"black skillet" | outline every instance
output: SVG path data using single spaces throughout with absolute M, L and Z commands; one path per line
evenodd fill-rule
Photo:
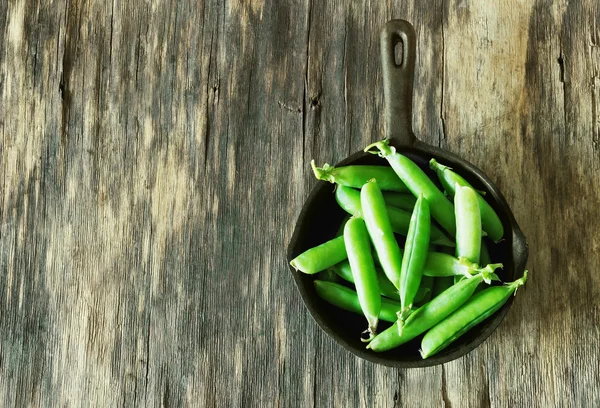
M 454 154 L 418 140 L 412 130 L 412 103 L 416 50 L 416 39 L 413 27 L 405 20 L 392 20 L 385 25 L 381 33 L 381 53 L 384 84 L 386 137 L 399 152 L 411 158 L 435 180 L 435 176 L 427 165 L 431 158 L 451 167 L 477 189 L 486 192 L 486 199 L 499 215 L 505 230 L 504 240 L 490 248 L 490 255 L 493 262 L 503 262 L 504 268 L 497 273 L 503 281 L 513 281 L 523 275 L 528 254 L 527 243 L 504 197 L 492 181 L 478 168 Z M 376 353 L 366 349 L 359 335 L 365 328 L 366 321 L 363 317 L 335 308 L 318 297 L 313 284 L 314 276 L 301 273 L 289 267 L 307 309 L 319 326 L 342 346 L 357 356 L 379 364 L 404 368 L 432 366 L 450 361 L 469 353 L 484 341 L 496 328 L 504 318 L 512 303 L 512 298 L 493 316 L 471 330 L 440 353 L 424 360 L 419 356 L 420 337 L 396 349 L 382 353 Z M 333 237 L 345 215 L 334 200 L 333 185 L 324 181 L 318 181 L 309 196 L 301 212 L 292 238 L 288 248 L 288 263 L 300 253 Z M 358 152 L 335 165 L 340 166 L 355 164 L 375 164 L 388 165 L 385 160 L 371 154 Z M 400 42 L 402 46 L 402 56 L 400 64 L 396 62 L 396 47 Z

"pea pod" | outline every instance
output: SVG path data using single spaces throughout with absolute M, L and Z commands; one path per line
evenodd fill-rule
M 317 294 L 327 302 L 344 310 L 363 315 L 357 292 L 347 287 L 337 283 L 319 280 L 315 280 L 314 283 Z M 386 298 L 381 298 L 381 307 L 378 319 L 389 322 L 395 322 L 397 318 L 396 314 L 400 309 L 400 303 Z
M 408 192 L 407 188 L 390 167 L 373 165 L 353 165 L 338 167 L 331 166 L 325 163 L 322 168 L 317 167 L 312 159 L 311 164 L 315 177 L 318 179 L 327 181 L 350 187 L 361 188 L 368 180 L 373 179 L 377 180 L 381 189 L 386 191 L 403 192 Z
M 376 181 L 372 180 L 367 183 L 362 187 L 360 195 L 362 211 L 369 235 L 377 254 L 382 267 L 386 275 L 396 288 L 399 288 L 400 283 L 402 256 L 401 252 L 392 230 L 384 200 L 381 192 Z
M 379 316 L 381 305 L 381 300 L 379 283 L 371 251 L 369 236 L 367 230 L 364 220 L 359 218 L 351 218 L 346 224 L 344 230 L 344 240 L 349 261 L 361 308 L 368 322 L 368 329 L 369 337 L 367 341 L 373 338 L 378 326 Z
M 367 347 L 377 352 L 381 352 L 389 350 L 399 346 L 421 334 L 442 320 L 467 301 L 477 286 L 484 280 L 498 279 L 494 274 L 486 270 L 471 278 L 454 285 L 418 309 L 409 316 L 401 328 L 397 322 L 391 327 L 381 333 L 372 340 Z
M 290 262 L 291 266 L 300 271 L 307 274 L 313 274 L 324 270 L 348 258 L 347 255 L 343 236 L 340 236 L 308 250 L 299 255 Z
M 400 288 L 399 288 L 402 310 L 399 318 L 401 325 L 410 312 L 413 305 L 414 298 L 420 284 L 424 266 L 426 261 L 429 245 L 431 219 L 430 221 L 430 212 L 428 203 L 421 194 L 418 198 L 413 211 L 403 256 L 401 272 Z
M 416 201 L 416 197 L 410 193 L 383 192 L 384 200 L 388 206 L 394 207 L 403 210 L 407 211 L 412 212 Z
M 475 295 L 448 317 L 430 329 L 425 335 L 422 340 L 420 353 L 424 359 L 429 357 L 441 351 L 464 334 L 500 309 L 516 291 L 518 287 L 522 286 L 525 282 L 527 278 L 527 271 L 525 271 L 523 277 L 513 282 L 500 286 L 496 286 L 488 288 L 480 292 Z
M 371 144 L 365 148 L 365 152 L 376 154 L 387 159 L 391 166 L 410 191 L 417 197 L 422 194 L 429 203 L 431 210 L 431 215 L 451 236 L 455 236 L 456 232 L 456 226 L 453 205 L 416 163 L 407 157 L 397 152 L 393 146 L 389 146 L 389 139 Z
M 484 281 L 489 284 L 493 280 L 498 280 L 498 277 L 489 269 L 484 269 L 482 272 L 470 278 L 465 279 L 457 283 L 439 295 L 427 304 L 420 308 L 409 316 L 404 325 L 418 325 L 423 328 L 422 332 L 432 327 L 449 315 L 469 299 L 480 283 Z M 399 334 L 402 334 L 403 327 L 401 324 L 398 326 Z
M 342 209 L 354 216 L 359 218 L 363 216 L 360 194 L 360 191 L 352 188 L 338 185 L 335 194 L 336 200 Z M 391 226 L 393 231 L 399 234 L 407 235 L 410 223 L 411 213 L 388 205 L 385 206 Z M 448 238 L 440 229 L 431 224 L 430 238 L 432 243 L 450 247 L 455 247 L 454 241 Z
M 470 187 L 463 187 L 456 184 L 456 192 L 454 197 L 456 224 L 456 256 L 460 259 L 464 258 L 475 264 L 479 264 L 481 247 L 481 217 L 477 198 L 478 196 L 474 189 Z
M 478 201 L 481 213 L 482 228 L 494 242 L 498 242 L 503 237 L 504 233 L 503 225 L 498 215 L 482 196 L 478 194 Z M 435 159 L 431 159 L 430 164 L 430 168 L 436 172 L 441 183 L 448 194 L 454 197 L 455 193 L 456 184 L 467 187 L 472 187 L 466 180 L 452 170 L 450 167 L 439 164 Z
M 457 276 L 460 277 L 470 277 L 481 270 L 477 265 L 464 258 L 460 259 L 448 254 L 439 252 L 429 252 L 423 269 L 423 275 L 437 277 Z M 503 267 L 501 263 L 488 265 L 494 270 L 499 267 Z
M 394 285 L 388 279 L 382 269 L 376 267 L 376 271 L 379 282 L 379 286 L 381 294 L 382 295 L 392 299 L 398 300 L 399 296 L 398 292 Z M 346 260 L 339 263 L 331 268 L 338 276 L 347 281 L 354 284 L 355 283 L 349 261 Z

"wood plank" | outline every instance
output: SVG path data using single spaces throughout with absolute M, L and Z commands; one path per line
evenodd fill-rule
M 511 406 L 594 406 L 600 403 L 598 354 L 600 305 L 598 210 L 600 107 L 600 6 L 591 0 L 483 3 L 464 0 L 371 3 L 298 1 L 112 2 L 70 0 L 63 2 L 12 0 L 0 4 L 0 374 L 1 406 L 382 406 Z M 306 311 L 289 275 L 284 254 L 302 205 L 315 182 L 308 161 L 335 163 L 383 135 L 383 99 L 379 52 L 379 28 L 390 18 L 404 18 L 414 23 L 418 41 L 413 127 L 422 140 L 460 154 L 489 174 L 503 191 L 530 244 L 530 282 L 520 291 L 506 320 L 484 344 L 465 357 L 442 366 L 415 370 L 395 370 L 358 360 L 322 332 Z

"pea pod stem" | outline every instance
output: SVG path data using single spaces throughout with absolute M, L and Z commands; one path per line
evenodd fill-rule
M 386 166 L 368 165 L 353 165 L 337 167 L 332 166 L 326 163 L 321 167 L 317 167 L 313 159 L 311 165 L 314 175 L 318 179 L 341 185 L 357 188 L 361 188 L 369 179 L 377 179 L 381 189 L 386 191 L 401 192 L 408 192 L 408 190 L 392 169 Z
M 363 315 L 357 292 L 354 290 L 338 283 L 319 280 L 315 280 L 314 283 L 317 294 L 323 299 L 329 303 L 344 310 L 349 311 L 356 314 Z M 397 311 L 400 310 L 400 303 L 386 298 L 381 298 L 381 308 L 379 314 L 379 319 L 391 323 L 395 322 L 397 318 L 396 315 Z
M 422 194 L 429 203 L 431 210 L 431 215 L 451 236 L 455 236 L 456 232 L 456 226 L 453 205 L 423 171 L 419 166 L 407 157 L 397 152 L 395 148 L 389 145 L 389 139 L 384 140 L 371 144 L 363 150 L 373 154 L 377 154 L 387 160 L 398 176 L 412 193 L 417 197 Z
M 504 236 L 504 227 L 498 215 L 486 200 L 479 193 L 477 197 L 481 213 L 482 228 L 494 242 L 498 242 Z M 454 197 L 456 189 L 456 184 L 465 187 L 473 187 L 465 179 L 456 173 L 449 167 L 439 163 L 434 159 L 430 159 L 430 168 L 435 171 L 443 187 L 450 196 Z
M 483 290 L 473 296 L 459 308 L 446 318 L 431 328 L 425 335 L 422 340 L 420 353 L 424 359 L 440 352 L 471 329 L 489 317 L 502 307 L 517 290 L 521 286 L 525 284 L 527 277 L 527 271 L 525 271 L 523 277 L 513 282 L 500 286 L 494 286 Z
M 343 210 L 356 217 L 363 218 L 363 214 L 360 195 L 360 191 L 349 187 L 338 185 L 335 192 L 335 197 L 337 202 Z M 410 223 L 411 213 L 392 206 L 386 205 L 385 207 L 393 232 L 403 235 L 407 235 Z M 432 223 L 430 233 L 431 243 L 449 247 L 455 247 L 454 241 L 450 239 L 438 228 Z

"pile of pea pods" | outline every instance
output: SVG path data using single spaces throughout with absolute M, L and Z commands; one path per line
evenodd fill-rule
M 502 263 L 491 263 L 485 237 L 496 244 L 503 238 L 504 230 L 501 220 L 485 199 L 484 193 L 477 191 L 463 178 L 449 167 L 431 159 L 430 166 L 435 172 L 444 191 L 412 160 L 396 151 L 386 139 L 369 145 L 365 150 L 386 159 L 390 166 L 356 165 L 341 167 L 311 165 L 317 178 L 336 184 L 335 197 L 340 207 L 348 213 L 335 238 L 302 253 L 290 262 L 297 271 L 315 275 L 314 285 L 319 296 L 332 305 L 365 316 L 367 329 L 357 334 L 370 350 L 377 353 L 390 350 L 422 335 L 420 353 L 425 359 L 439 352 L 501 308 L 526 280 L 527 274 L 514 282 L 492 285 L 499 278 L 494 272 Z M 378 331 L 380 319 L 393 324 L 383 331 Z

